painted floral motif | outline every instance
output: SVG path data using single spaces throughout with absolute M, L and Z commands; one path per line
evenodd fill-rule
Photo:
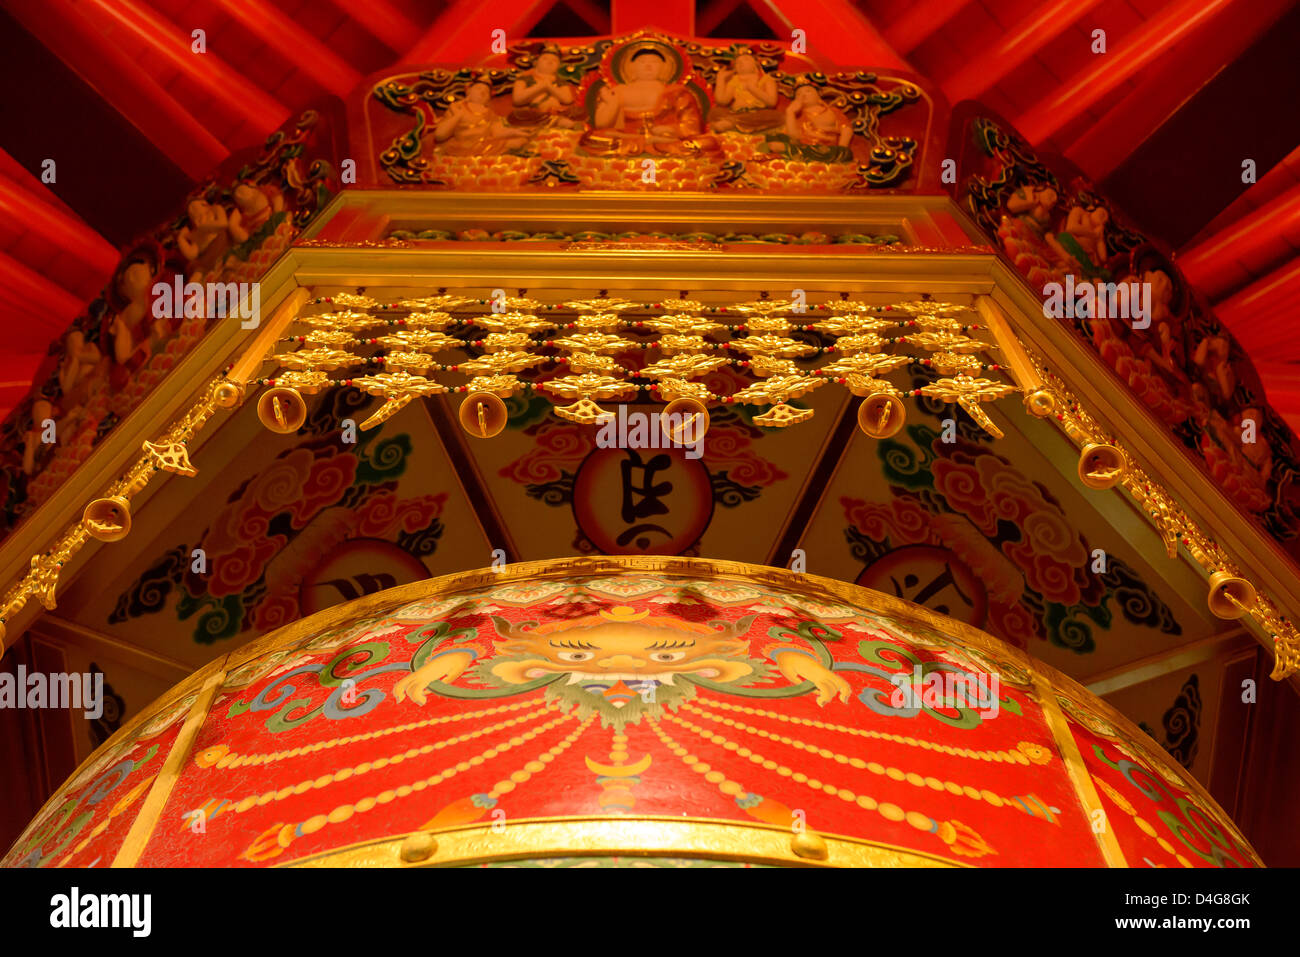
M 870 502 L 845 496 L 840 502 L 849 525 L 845 534 L 855 555 L 869 562 L 858 582 L 879 588 L 892 586 L 896 595 L 926 604 L 936 592 L 954 597 L 943 613 L 963 613 L 967 620 L 1023 648 L 1036 638 L 1086 654 L 1096 647 L 1095 631 L 1109 628 L 1115 608 L 1128 621 L 1175 635 L 1182 633 L 1170 610 L 1120 559 L 1108 554 L 1104 570 L 1092 570 L 1092 545 L 1072 526 L 1063 509 L 1045 487 L 1022 474 L 972 432 L 947 443 L 928 425 L 912 425 L 897 438 L 880 442 L 877 449 L 894 496 L 887 502 Z M 912 553 L 897 550 L 916 545 Z M 898 572 L 875 571 L 886 566 Z

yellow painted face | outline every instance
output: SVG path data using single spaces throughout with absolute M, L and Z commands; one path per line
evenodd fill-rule
M 714 681 L 732 681 L 752 674 L 752 667 L 742 659 L 748 651 L 748 641 L 690 634 L 678 630 L 624 623 L 613 623 L 514 639 L 497 646 L 502 654 L 521 657 L 491 665 L 492 674 L 509 683 L 525 683 L 550 674 L 566 673 L 581 678 L 616 680 L 653 680 L 663 684 L 672 684 L 674 675 L 691 674 Z

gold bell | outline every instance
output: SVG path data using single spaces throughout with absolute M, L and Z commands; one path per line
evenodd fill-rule
M 1244 616 L 1254 604 L 1256 599 L 1256 590 L 1250 582 L 1227 571 L 1219 571 L 1211 575 L 1207 600 L 1209 608 L 1215 616 L 1225 619 L 1235 619 Z
M 1056 404 L 1055 397 L 1045 389 L 1039 389 L 1026 394 L 1024 398 L 1024 405 L 1027 411 L 1032 415 L 1039 418 L 1046 418 L 1056 413 Z
M 506 406 L 501 397 L 489 392 L 473 392 L 466 396 L 459 408 L 459 420 L 462 426 L 470 435 L 480 438 L 491 438 L 501 433 L 505 428 L 508 417 Z
M 1123 479 L 1127 468 L 1124 453 L 1114 445 L 1093 443 L 1084 446 L 1081 451 L 1077 470 L 1080 479 L 1085 486 L 1097 490 L 1105 490 L 1113 487 Z
M 82 524 L 93 538 L 105 542 L 113 542 L 122 539 L 129 533 L 132 523 L 129 501 L 122 497 L 115 496 L 96 499 L 87 505 L 83 513 Z
M 273 432 L 288 434 L 297 432 L 306 421 L 306 405 L 302 397 L 296 390 L 283 387 L 275 387 L 264 392 L 259 399 L 257 407 L 258 416 L 263 425 Z
M 858 425 L 862 432 L 874 439 L 885 439 L 897 434 L 903 427 L 906 417 L 906 408 L 900 396 L 890 392 L 878 391 L 866 396 L 860 404 L 857 413 Z
M 710 416 L 704 404 L 696 399 L 688 397 L 680 397 L 669 402 L 660 416 L 660 421 L 664 434 L 675 443 L 684 445 L 699 442 L 706 433 L 710 424 Z

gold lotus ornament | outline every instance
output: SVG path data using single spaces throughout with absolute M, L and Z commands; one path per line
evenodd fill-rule
M 573 321 L 573 326 L 580 331 L 586 331 L 605 332 L 617 328 L 621 320 L 617 312 L 604 312 L 579 315 Z
M 795 358 L 805 356 L 817 351 L 815 346 L 784 337 L 769 335 L 747 336 L 733 341 L 732 346 L 747 355 L 764 355 L 785 358 Z
M 727 327 L 723 324 L 692 315 L 665 315 L 659 317 L 640 321 L 637 326 L 663 334 L 669 334 L 703 336 L 718 333 Z
M 302 394 L 311 395 L 317 394 L 323 389 L 335 384 L 324 371 L 314 370 L 298 370 L 279 373 L 274 380 L 275 385 L 293 389 Z
M 383 325 L 383 321 L 364 312 L 354 311 L 343 311 L 319 314 L 315 316 L 299 316 L 294 321 L 318 330 L 331 330 L 348 332 L 354 335 L 371 328 Z
M 296 390 L 279 386 L 266 390 L 258 400 L 257 411 L 259 419 L 265 427 L 272 431 L 282 434 L 296 433 L 306 421 L 306 405 L 300 394 Z
M 668 355 L 683 353 L 699 353 L 707 351 L 716 347 L 699 336 L 671 334 L 665 334 L 660 337 L 657 344 L 663 354 Z
M 563 418 L 585 425 L 595 424 L 615 415 L 597 404 L 594 399 L 611 399 L 635 392 L 637 387 L 630 383 L 607 376 L 587 373 L 548 380 L 540 384 L 541 388 L 563 398 L 578 400 L 567 406 L 555 406 L 555 413 Z
M 925 331 L 918 333 L 908 333 L 905 337 L 907 342 L 930 351 L 940 351 L 960 353 L 981 352 L 995 347 L 992 344 L 963 335 L 946 331 Z
M 906 355 L 874 353 L 860 353 L 846 356 L 824 366 L 818 370 L 821 374 L 840 377 L 855 374 L 874 376 L 884 375 L 908 364 L 913 359 Z
M 670 377 L 683 378 L 696 378 L 714 371 L 729 364 L 729 360 L 725 357 L 694 354 L 677 354 L 644 367 L 639 372 L 640 376 L 654 379 Z
M 541 317 L 531 312 L 507 312 L 499 314 L 488 313 L 475 316 L 473 321 L 480 326 L 493 332 L 537 332 L 553 328 L 557 325 L 553 320 Z
M 353 380 L 353 385 L 370 395 L 382 396 L 387 400 L 380 408 L 360 424 L 359 428 L 364 431 L 385 422 L 416 398 L 444 393 L 448 388 L 438 382 L 402 371 L 369 376 Z
M 577 373 L 597 373 L 607 375 L 620 375 L 628 371 L 611 357 L 580 353 L 574 353 L 568 359 L 568 366 Z
M 753 333 L 785 333 L 790 331 L 794 328 L 793 324 L 786 319 L 777 316 L 757 315 L 747 320 L 745 326 Z
M 893 304 L 893 309 L 916 315 L 924 315 L 942 317 L 957 315 L 972 312 L 973 306 L 957 303 L 922 300 L 920 301 L 910 301 Z
M 955 333 L 960 331 L 962 324 L 958 319 L 946 316 L 924 315 L 918 315 L 909 321 L 908 326 L 925 330 Z
M 450 314 L 444 311 L 415 311 L 406 316 L 404 322 L 406 330 L 420 330 L 441 331 L 456 322 L 455 318 Z
M 384 357 L 384 367 L 388 370 L 422 374 L 433 368 L 441 367 L 430 355 L 419 352 L 391 352 Z
M 334 293 L 329 298 L 331 304 L 344 307 L 346 309 L 365 310 L 375 308 L 378 304 L 376 300 L 363 294 L 341 293 Z
M 314 329 L 304 337 L 306 346 L 311 347 L 322 347 L 345 348 L 359 343 L 357 337 L 350 331 L 338 329 Z
M 464 347 L 464 343 L 459 339 L 441 332 L 427 329 L 408 329 L 378 338 L 376 343 L 389 350 L 431 353 Z
M 815 415 L 813 409 L 798 409 L 783 402 L 775 405 L 767 412 L 753 418 L 753 422 L 766 427 L 783 428 L 806 421 Z
M 529 334 L 522 332 L 514 332 L 512 333 L 491 333 L 481 341 L 482 348 L 489 353 L 498 352 L 516 352 L 525 351 L 536 344 Z
M 826 380 L 820 377 L 804 375 L 786 375 L 771 377 L 755 383 L 732 395 L 733 402 L 762 405 L 776 403 L 783 403 L 808 393 L 824 385 Z M 811 416 L 813 411 L 809 410 L 806 418 Z
M 659 301 L 659 306 L 668 311 L 674 313 L 698 313 L 707 307 L 704 302 L 682 298 L 672 298 Z
M 930 357 L 930 365 L 939 373 L 946 376 L 959 375 L 976 375 L 981 371 L 983 365 L 977 357 L 951 352 L 938 352 Z
M 896 328 L 899 323 L 895 320 L 877 318 L 860 315 L 834 315 L 813 325 L 816 330 L 834 336 L 844 336 L 868 333 L 879 333 L 885 330 Z
M 465 296 L 449 294 L 443 294 L 439 296 L 403 299 L 394 304 L 399 308 L 417 311 L 441 311 L 460 307 L 473 301 Z
M 605 297 L 583 300 L 572 300 L 561 303 L 559 308 L 579 312 L 595 312 L 599 313 L 616 312 L 634 308 L 639 304 L 625 298 L 615 297 Z
M 744 315 L 772 315 L 778 313 L 789 312 L 795 304 L 792 300 L 776 299 L 765 299 L 736 304 L 729 307 L 729 311 L 735 312 Z
M 515 375 L 506 374 L 476 376 L 469 382 L 467 388 L 470 393 L 491 393 L 503 399 L 508 398 L 524 387 Z
M 671 401 L 680 398 L 689 398 L 702 402 L 716 400 L 716 395 L 709 391 L 704 384 L 677 378 L 665 378 L 660 380 L 657 386 L 657 391 L 662 400 Z
M 572 335 L 554 340 L 553 345 L 566 351 L 605 354 L 612 354 L 629 351 L 637 348 L 637 344 L 619 336 L 600 332 L 587 332 Z
M 498 352 L 487 354 L 474 359 L 467 360 L 456 365 L 456 371 L 471 375 L 503 373 L 516 373 L 540 364 L 546 361 L 545 357 L 522 352 Z
M 801 373 L 800 367 L 792 360 L 765 356 L 754 356 L 748 362 L 748 369 L 755 375 L 762 378 L 778 375 L 797 375 Z
M 921 388 L 920 393 L 947 402 L 956 402 L 982 428 L 997 440 L 1003 438 L 1004 434 L 992 421 L 982 408 L 981 403 L 995 400 L 1018 390 L 1014 385 L 960 375 L 949 378 L 942 378 Z
M 871 438 L 879 440 L 891 437 L 902 429 L 906 419 L 906 408 L 899 391 L 890 384 L 882 380 L 863 378 L 861 382 L 851 383 L 852 392 L 865 397 L 858 407 L 857 419 L 860 430 Z
M 492 392 L 470 392 L 462 402 L 458 411 L 459 422 L 468 434 L 480 438 L 493 438 L 505 429 L 508 419 L 508 414 L 503 398 Z
M 836 350 L 845 354 L 879 352 L 893 341 L 873 333 L 862 333 L 838 338 L 835 343 Z
M 367 362 L 366 358 L 345 351 L 323 347 L 319 348 L 302 349 L 292 352 L 278 354 L 273 357 L 282 367 L 295 370 L 318 370 L 331 371 L 361 365 Z
M 189 458 L 186 443 L 181 441 L 172 441 L 157 443 L 145 440 L 143 448 L 155 468 L 191 478 L 197 474 L 197 470 L 192 464 Z

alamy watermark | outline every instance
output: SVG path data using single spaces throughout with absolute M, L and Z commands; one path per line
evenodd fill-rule
M 84 717 L 89 720 L 98 720 L 103 714 L 103 698 L 104 676 L 102 672 L 90 673 L 53 673 L 33 672 L 29 674 L 25 665 L 18 663 L 14 673 L 0 672 L 0 708 L 61 709 L 82 709 Z
M 1064 283 L 1052 282 L 1045 284 L 1042 291 L 1045 298 L 1043 306 L 1044 315 L 1051 318 L 1110 318 L 1131 320 L 1133 329 L 1138 330 L 1149 328 L 1151 324 L 1152 306 L 1151 282 L 1075 282 L 1074 274 L 1066 274 Z
M 916 665 L 912 672 L 893 675 L 890 680 L 894 687 L 890 700 L 891 708 L 911 711 L 913 716 L 923 709 L 932 710 L 942 708 L 975 709 L 985 718 L 992 718 L 998 715 L 1000 681 L 997 674 L 971 673 L 937 668 L 925 674 L 922 666 Z
M 158 318 L 218 318 L 233 316 L 241 319 L 241 328 L 254 329 L 260 325 L 260 282 L 207 282 L 202 284 L 193 281 L 186 283 L 178 274 L 172 283 L 158 282 L 153 285 L 153 317 Z
M 699 459 L 703 452 L 703 440 L 706 428 L 705 418 L 702 413 L 657 413 L 629 412 L 626 405 L 619 405 L 617 415 L 611 414 L 603 419 L 596 438 L 597 447 L 604 448 L 650 449 L 683 448 L 687 458 Z

